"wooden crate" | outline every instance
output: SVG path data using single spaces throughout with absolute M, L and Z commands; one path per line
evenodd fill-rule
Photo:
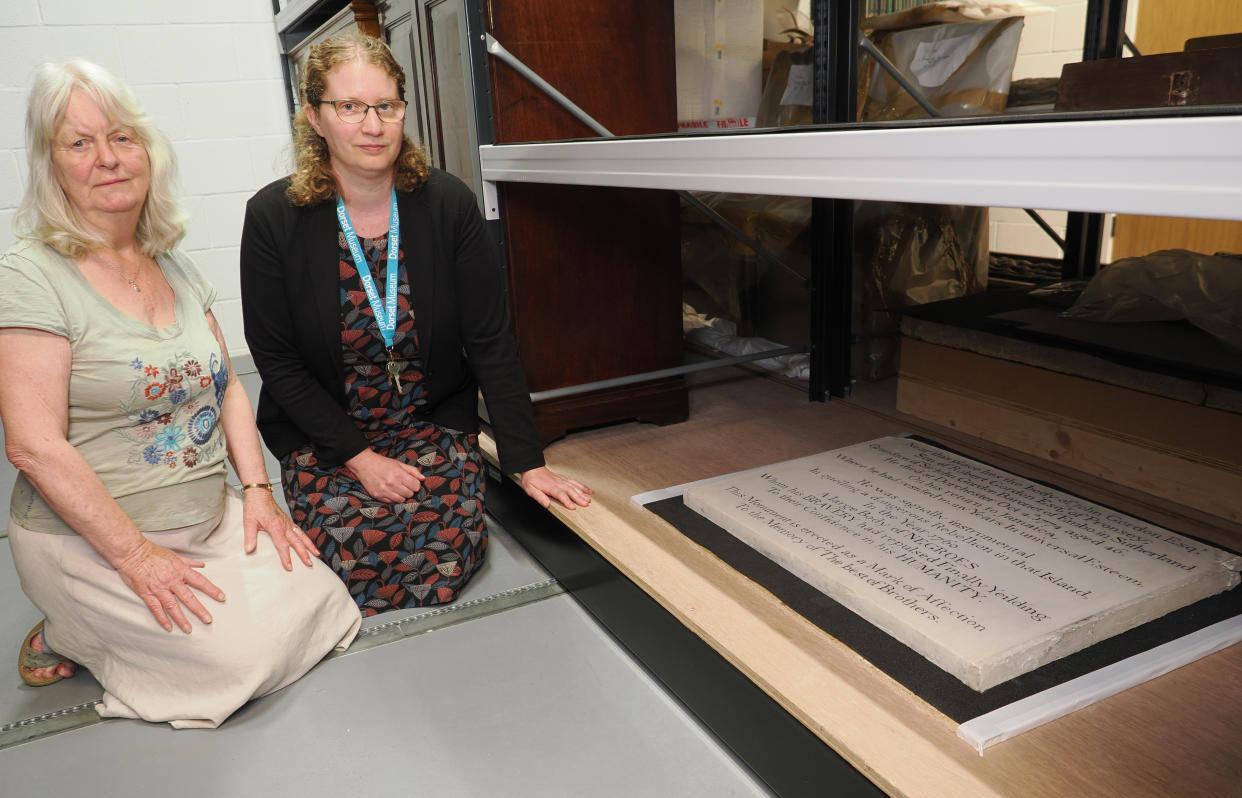
M 1242 102 L 1242 47 L 1162 54 L 1130 58 L 1108 59 L 1067 64 L 1063 67 L 1055 110 L 1060 111 L 1098 110 L 1222 104 Z

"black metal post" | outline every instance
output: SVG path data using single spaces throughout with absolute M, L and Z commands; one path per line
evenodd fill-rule
M 490 62 L 485 40 L 487 32 L 483 0 L 471 0 L 462 4 L 469 51 L 470 74 L 467 79 L 472 88 L 472 100 L 474 104 L 477 140 L 480 145 L 494 144 L 496 140 L 490 81 Z M 420 3 L 419 12 L 424 10 Z
M 1088 279 L 1098 271 L 1103 234 L 1104 218 L 1102 214 L 1072 212 L 1068 214 L 1061 279 Z M 1083 61 L 1122 57 L 1123 45 L 1126 39 L 1124 29 L 1127 0 L 1088 0 L 1083 52 Z
M 1065 280 L 1088 279 L 1098 271 L 1100 250 L 1103 237 L 1104 215 L 1095 213 L 1070 213 L 1067 220 L 1066 239 L 1061 278 Z
M 495 120 L 490 79 L 490 59 L 486 44 L 486 18 L 483 0 L 469 0 L 462 4 L 469 55 L 470 72 L 466 79 L 471 97 L 463 99 L 474 103 L 476 136 L 479 145 L 496 144 Z M 493 219 L 485 221 L 485 229 L 495 248 L 500 268 L 504 294 L 508 305 L 510 290 L 506 245 L 502 220 Z M 474 167 L 477 173 L 482 171 L 477 150 L 474 154 Z M 416 13 L 424 13 L 425 5 L 420 1 L 416 6 Z
M 1127 0 L 1088 0 L 1087 7 L 1086 27 L 1083 50 L 1083 61 L 1117 58 L 1122 57 Z
M 810 401 L 823 401 L 831 396 L 844 397 L 849 393 L 851 381 L 853 234 L 853 199 L 812 199 L 811 351 L 809 389 Z M 816 0 L 811 4 L 815 36 L 812 56 L 813 76 L 813 119 L 816 124 L 851 122 L 856 119 L 857 47 L 859 0 Z

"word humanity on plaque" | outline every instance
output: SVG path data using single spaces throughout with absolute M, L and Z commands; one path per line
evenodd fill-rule
M 915 440 L 890 437 L 716 479 L 684 490 L 685 504 L 975 689 L 983 690 L 1237 584 L 1242 558 L 1110 509 Z

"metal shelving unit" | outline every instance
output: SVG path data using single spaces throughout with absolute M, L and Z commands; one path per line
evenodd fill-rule
M 981 117 L 856 124 L 854 106 L 857 60 L 858 3 L 853 0 L 823 0 L 812 7 L 818 35 L 813 58 L 815 122 L 824 128 L 734 132 L 726 135 L 652 136 L 480 147 L 485 194 L 501 181 L 758 193 L 815 198 L 810 399 L 848 395 L 853 200 L 873 200 L 1027 208 L 1056 208 L 1070 211 L 1062 273 L 1065 278 L 1088 277 L 1098 269 L 1104 212 L 1167 214 L 1210 219 L 1241 219 L 1242 108 L 1142 109 L 1091 114 L 1045 114 L 1033 117 Z M 1119 57 L 1124 40 L 1125 0 L 1089 0 L 1083 58 Z

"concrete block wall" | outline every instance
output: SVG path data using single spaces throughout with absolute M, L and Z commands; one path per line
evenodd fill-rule
M 16 241 L 10 224 L 28 178 L 23 125 L 28 89 L 36 67 L 43 62 L 84 58 L 99 63 L 130 83 L 154 121 L 171 139 L 177 155 L 190 224 L 182 245 L 219 292 L 214 311 L 221 324 L 234 361 L 254 402 L 259 384 L 246 355 L 239 301 L 238 251 L 245 201 L 259 188 L 290 170 L 290 129 L 284 83 L 270 0 L 212 0 L 208 2 L 135 0 L 0 0 L 0 251 Z M 0 535 L 7 526 L 7 502 L 17 472 L 0 457 Z M 268 453 L 268 475 L 276 476 L 279 468 Z
M 182 245 L 220 292 L 214 310 L 235 358 L 245 353 L 239 299 L 238 248 L 245 202 L 255 190 L 289 171 L 290 126 L 271 0 L 211 0 L 207 2 L 159 2 L 144 0 L 5 0 L 0 3 L 0 250 L 14 243 L 11 222 L 28 177 L 24 145 L 25 104 L 34 69 L 42 62 L 85 58 L 107 67 L 131 85 L 158 126 L 173 140 L 191 222 Z

